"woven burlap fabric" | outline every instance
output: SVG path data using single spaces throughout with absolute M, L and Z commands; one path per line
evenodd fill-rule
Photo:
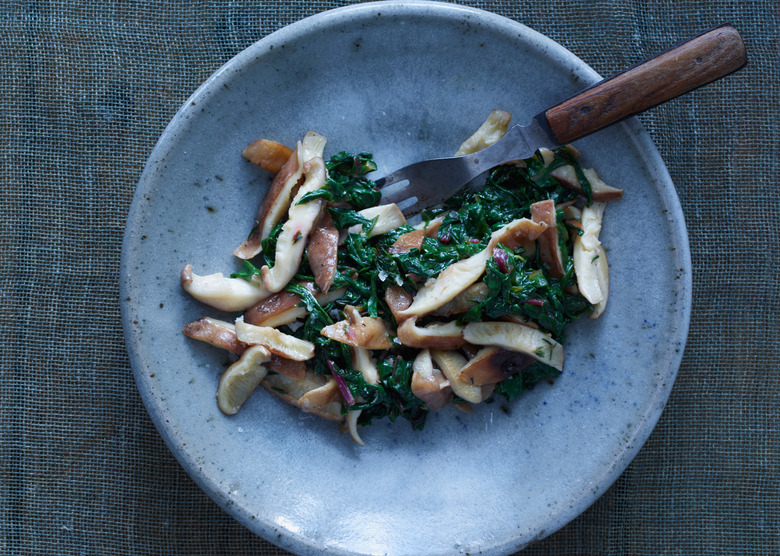
M 202 493 L 171 456 L 144 410 L 129 368 L 119 316 L 118 269 L 124 223 L 142 167 L 167 123 L 191 92 L 223 63 L 256 40 L 293 21 L 348 2 L 153 1 L 147 2 L 106 1 L 91 3 L 64 0 L 60 2 L 4 2 L 0 7 L 0 123 L 3 140 L 0 146 L 0 313 L 3 335 L 0 362 L 0 554 L 280 554 L 284 552 L 247 531 Z M 666 161 L 686 215 L 693 254 L 693 315 L 686 354 L 667 408 L 649 441 L 616 484 L 581 517 L 526 552 L 535 554 L 780 554 L 780 402 L 778 249 L 780 106 L 780 8 L 775 0 L 758 2 L 545 0 L 468 2 L 524 23 L 563 44 L 606 75 L 721 22 L 730 21 L 744 34 L 751 64 L 738 74 L 641 117 Z

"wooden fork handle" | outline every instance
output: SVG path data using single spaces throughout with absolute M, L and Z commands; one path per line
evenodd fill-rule
M 565 144 L 719 79 L 742 68 L 747 62 L 745 47 L 737 30 L 729 24 L 725 24 L 668 50 L 659 55 L 601 82 L 579 93 L 545 112 L 550 129 L 561 144 Z

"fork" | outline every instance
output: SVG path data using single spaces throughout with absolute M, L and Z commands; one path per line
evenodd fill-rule
M 462 156 L 420 161 L 397 170 L 375 181 L 381 192 L 381 204 L 395 203 L 405 215 L 411 216 L 426 208 L 438 205 L 491 168 L 501 164 L 530 157 L 540 147 L 553 148 L 576 140 L 731 74 L 747 64 L 747 56 L 743 42 L 737 30 L 729 24 L 723 24 L 579 92 L 568 99 L 535 115 L 527 126 L 512 126 L 501 139 L 485 149 Z

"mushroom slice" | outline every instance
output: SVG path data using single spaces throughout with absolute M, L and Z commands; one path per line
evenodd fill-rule
M 261 242 L 270 235 L 272 229 L 287 213 L 294 190 L 303 182 L 304 178 L 303 174 L 305 162 L 316 157 L 322 157 L 326 141 L 324 137 L 310 130 L 297 145 L 295 150 L 276 176 L 270 188 L 260 205 L 254 225 L 248 238 L 234 251 L 234 255 L 243 259 L 251 259 L 261 252 Z
M 417 293 L 412 304 L 406 309 L 399 312 L 400 317 L 422 316 L 440 308 L 478 280 L 484 272 L 486 263 L 492 255 L 494 248 L 502 243 L 512 249 L 529 242 L 533 242 L 547 228 L 546 224 L 534 222 L 526 217 L 511 222 L 493 233 L 487 247 L 475 255 L 452 264 L 440 273 L 438 277 L 424 285 Z
M 461 379 L 476 385 L 496 384 L 516 374 L 534 362 L 534 358 L 522 352 L 495 347 L 485 347 L 479 351 L 475 357 L 470 360 L 462 370 Z
M 543 164 L 548 167 L 555 160 L 555 154 L 550 148 L 542 147 L 537 150 L 541 155 Z M 565 145 L 566 150 L 573 156 L 576 158 L 580 158 L 580 152 L 575 148 L 571 145 Z
M 301 300 L 299 295 L 286 291 L 280 291 L 248 309 L 244 315 L 245 322 L 259 326 L 277 327 L 282 325 L 291 323 L 307 315 L 306 307 L 300 306 Z M 304 282 L 300 284 L 313 292 L 320 305 L 326 305 L 338 299 L 346 292 L 345 287 L 330 291 L 326 294 L 314 291 L 313 282 Z
M 243 150 L 242 155 L 251 162 L 272 173 L 279 173 L 285 164 L 293 154 L 294 151 L 288 147 L 277 142 L 265 139 L 258 139 L 252 143 Z
M 321 386 L 307 392 L 300 397 L 298 401 L 299 407 L 304 411 L 310 413 L 319 414 L 323 412 L 327 415 L 334 413 L 333 409 L 337 408 L 340 417 L 341 411 L 341 396 L 336 382 L 332 377 L 328 377 L 326 382 Z
M 609 272 L 607 259 L 605 251 L 598 238 L 600 230 L 604 208 L 604 203 L 594 203 L 589 207 L 584 207 L 581 213 L 582 235 L 575 235 L 574 239 L 573 252 L 574 267 L 579 291 L 594 307 L 590 317 L 597 318 L 602 314 L 606 306 L 609 291 Z
M 194 339 L 206 342 L 212 345 L 229 351 L 238 355 L 244 353 L 248 346 L 237 339 L 235 328 L 234 324 L 209 317 L 206 317 L 186 324 L 183 329 L 183 333 L 187 336 Z
M 365 233 L 368 237 L 372 237 L 386 233 L 405 224 L 406 219 L 401 211 L 395 203 L 381 205 L 371 207 L 358 211 L 360 215 L 369 220 L 377 219 L 369 232 L 364 232 L 362 223 L 353 226 L 348 229 L 348 233 Z
M 306 315 L 306 308 L 298 306 L 301 300 L 297 294 L 286 291 L 282 291 L 274 294 L 257 304 L 251 307 L 245 312 L 244 317 L 245 322 L 258 326 L 266 326 L 275 327 L 290 323 Z M 307 284 L 302 285 L 308 288 Z
M 333 222 L 329 211 L 323 210 L 311 233 L 306 251 L 315 282 L 322 292 L 327 293 L 336 274 L 339 233 Z
M 623 190 L 609 185 L 599 178 L 598 174 L 592 169 L 583 169 L 583 173 L 590 184 L 591 188 L 592 197 L 594 201 L 616 201 L 622 198 Z M 556 168 L 550 171 L 550 175 L 557 181 L 566 187 L 575 191 L 582 195 L 585 194 L 581 186 L 575 170 L 574 166 L 567 164 Z M 545 165 L 549 165 L 552 161 L 554 157 L 554 153 L 550 150 L 542 147 L 540 150 Z M 576 158 L 580 154 L 572 147 L 568 145 L 566 147 Z
M 385 300 L 391 312 L 398 323 L 402 322 L 403 318 L 398 314 L 409 307 L 413 300 L 412 294 L 408 293 L 404 287 L 392 285 L 386 288 L 385 293 Z
M 193 297 L 199 301 L 211 307 L 228 312 L 239 312 L 248 308 L 271 295 L 259 280 L 248 281 L 241 278 L 229 278 L 220 273 L 202 276 L 194 273 L 191 264 L 187 264 L 183 269 L 180 276 L 182 288 Z
M 257 322 L 250 322 L 249 319 L 244 319 L 253 324 L 260 326 L 265 326 L 274 328 L 292 323 L 305 317 L 308 313 L 305 307 L 296 306 L 289 309 L 270 316 L 265 320 Z
M 273 353 L 266 365 L 267 371 L 282 374 L 295 379 L 301 379 L 305 378 L 306 372 L 306 367 L 303 361 L 298 361 L 281 357 Z
M 461 379 L 461 373 L 467 362 L 466 358 L 458 352 L 452 351 L 447 351 L 431 350 L 431 356 L 449 382 L 449 385 L 455 395 L 466 401 L 473 403 L 479 403 L 483 401 L 482 388 L 465 381 Z
M 449 316 L 462 313 L 468 311 L 475 305 L 486 298 L 489 291 L 489 287 L 484 282 L 480 281 L 470 286 L 451 300 L 431 313 L 432 315 L 441 316 Z
M 533 245 L 535 241 L 547 228 L 546 224 L 524 218 L 520 218 L 513 221 L 493 233 L 487 249 L 490 249 L 490 256 L 492 256 L 492 249 L 501 244 L 512 250 L 516 250 L 521 247 L 527 250 L 529 245 Z
M 564 214 L 567 224 L 569 224 L 582 230 L 582 211 L 577 207 L 573 205 L 568 205 L 563 207 Z
M 539 254 L 542 262 L 550 268 L 551 275 L 555 278 L 559 278 L 564 275 L 564 271 L 563 255 L 560 247 L 555 204 L 553 200 L 542 200 L 531 205 L 532 221 L 545 223 L 548 227 L 537 239 L 539 247 Z
M 342 405 L 337 388 L 334 396 L 333 388 L 334 378 L 315 374 L 307 369 L 304 379 L 296 379 L 280 374 L 267 376 L 261 383 L 264 388 L 284 401 L 307 412 L 331 421 L 341 422 L 344 418 L 341 412 Z
M 256 256 L 262 251 L 262 241 L 268 237 L 273 227 L 281 218 L 288 205 L 292 190 L 300 184 L 303 179 L 299 155 L 300 143 L 296 150 L 276 175 L 268 191 L 261 202 L 252 228 L 247 238 L 233 253 L 237 257 L 247 260 Z
M 357 422 L 362 410 L 349 410 L 347 414 L 346 419 L 347 428 L 353 441 L 361 446 L 365 446 L 365 442 L 361 438 L 357 430 L 358 424 Z
M 415 249 L 421 249 L 425 237 L 435 238 L 443 221 L 443 217 L 438 217 L 427 223 L 422 222 L 413 230 L 399 236 L 389 249 L 389 253 L 405 253 Z
M 394 254 L 401 253 L 407 253 L 413 249 L 421 249 L 426 234 L 425 230 L 419 229 L 421 230 L 415 230 L 405 233 L 398 237 L 389 249 L 389 252 Z
M 473 256 L 450 265 L 435 278 L 424 285 L 417 293 L 411 305 L 406 309 L 398 313 L 401 318 L 407 318 L 413 316 L 422 316 L 439 308 L 450 301 L 480 278 L 484 271 L 486 264 L 492 253 L 492 246 Z
M 249 324 L 244 321 L 243 317 L 239 317 L 236 321 L 236 333 L 239 340 L 250 345 L 263 345 L 270 351 L 282 357 L 299 361 L 304 361 L 313 358 L 315 347 L 312 343 L 281 332 L 274 328 Z
M 476 152 L 485 148 L 495 143 L 504 136 L 508 128 L 511 118 L 511 114 L 501 110 L 493 110 L 483 124 L 478 128 L 476 132 L 463 143 L 455 154 L 455 156 L 459 156 Z
M 411 383 L 411 387 L 413 395 L 422 400 L 431 411 L 438 411 L 447 405 L 452 399 L 452 391 L 449 387 L 449 383 L 440 370 L 434 369 L 430 351 L 426 349 L 422 349 L 417 355 L 413 363 L 413 373 Z
M 473 322 L 466 325 L 463 334 L 467 342 L 478 345 L 487 346 L 494 346 L 524 353 L 539 361 L 562 371 L 564 357 L 563 346 L 547 334 L 539 330 L 522 325 L 509 322 L 502 322 L 490 321 L 488 322 Z
M 267 375 L 267 368 L 263 365 L 269 361 L 271 354 L 265 347 L 257 345 L 249 347 L 238 360 L 223 373 L 218 385 L 217 400 L 219 409 L 228 416 L 236 414 L 255 389 Z
M 494 384 L 488 384 L 481 386 L 483 401 L 488 399 L 491 397 L 495 390 L 496 385 Z
M 583 173 L 589 182 L 591 187 L 592 199 L 595 201 L 616 201 L 622 199 L 623 190 L 609 185 L 604 182 L 593 169 L 583 168 Z M 582 195 L 585 194 L 577 177 L 574 167 L 570 165 L 566 165 L 557 168 L 551 171 L 550 175 L 563 185 L 578 192 Z
M 322 157 L 317 157 L 304 163 L 304 169 L 305 181 L 298 191 L 289 209 L 287 221 L 283 226 L 277 240 L 274 266 L 271 268 L 266 265 L 261 269 L 264 286 L 271 292 L 278 292 L 293 278 L 300 264 L 308 236 L 318 218 L 323 203 L 321 199 L 312 200 L 303 204 L 297 204 L 303 196 L 320 188 L 326 183 L 326 169 Z
M 375 361 L 370 355 L 370 351 L 368 349 L 360 347 L 353 347 L 352 350 L 353 360 L 353 364 L 356 369 L 360 371 L 366 383 L 374 385 L 378 384 L 380 380 Z
M 582 257 L 583 253 L 578 254 L 578 250 L 575 245 L 574 255 L 575 263 L 575 273 L 577 265 L 581 267 L 581 271 L 583 275 L 582 280 L 578 272 L 578 287 L 581 284 L 589 284 L 586 289 L 590 289 L 595 283 L 601 295 L 601 300 L 597 302 L 593 303 L 593 309 L 588 317 L 593 319 L 597 318 L 605 311 L 609 293 L 609 271 L 607 258 L 604 248 L 601 246 L 595 249 L 595 255 L 589 259 L 588 256 Z M 577 258 L 581 259 L 579 265 L 577 263 Z M 582 294 L 582 288 L 580 287 L 580 291 Z
M 602 225 L 604 211 L 606 206 L 606 202 L 595 202 L 590 206 L 582 207 L 581 212 L 580 219 L 583 232 L 582 235 L 577 236 L 585 249 L 594 249 L 601 244 L 599 238 Z
M 437 323 L 422 327 L 416 326 L 417 316 L 406 319 L 397 330 L 397 338 L 404 346 L 421 349 L 428 348 L 443 350 L 454 350 L 463 347 L 466 343 L 462 335 L 463 327 L 453 321 L 445 323 Z
M 331 339 L 351 346 L 377 350 L 388 349 L 393 346 L 389 333 L 383 320 L 376 317 L 362 317 L 354 307 L 347 305 L 345 309 L 347 319 L 325 327 L 321 330 L 321 334 Z

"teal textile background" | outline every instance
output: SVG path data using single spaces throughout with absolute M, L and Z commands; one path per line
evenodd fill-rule
M 5 1 L 0 8 L 0 162 L 0 321 L 3 339 L 0 355 L 0 554 L 282 554 L 286 553 L 249 532 L 214 504 L 181 469 L 158 435 L 140 400 L 128 362 L 120 323 L 117 276 L 124 223 L 139 176 L 156 141 L 180 105 L 214 70 L 254 41 L 305 16 L 350 3 L 330 1 L 103 1 Z M 780 387 L 779 286 L 780 142 L 780 8 L 776 0 L 749 2 L 712 1 L 552 0 L 495 1 L 461 2 L 511 18 L 555 39 L 605 76 L 720 23 L 730 21 L 742 32 L 751 62 L 741 73 L 641 116 L 666 161 L 686 215 L 693 256 L 693 313 L 687 351 L 669 402 L 653 435 L 620 479 L 581 517 L 524 552 L 530 554 L 780 554 Z

